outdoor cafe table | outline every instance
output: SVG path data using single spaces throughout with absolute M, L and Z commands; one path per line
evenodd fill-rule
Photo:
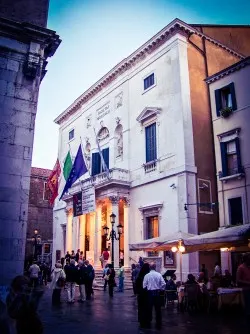
M 243 298 L 242 289 L 240 288 L 219 288 L 217 289 L 218 299 L 218 310 L 220 310 L 224 305 L 227 306 L 237 305 L 238 306 L 243 306 Z

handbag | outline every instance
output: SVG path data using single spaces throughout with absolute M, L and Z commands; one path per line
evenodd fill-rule
M 62 270 L 60 273 L 60 275 L 56 282 L 56 286 L 59 288 L 63 288 L 65 285 L 65 277 L 64 279 L 61 275 Z
M 109 275 L 106 274 L 104 277 L 104 280 L 108 281 L 109 279 Z

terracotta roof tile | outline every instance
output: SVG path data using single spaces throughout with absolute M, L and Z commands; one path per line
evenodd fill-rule
M 52 170 L 48 169 L 33 167 L 31 169 L 31 176 L 49 177 L 50 173 L 51 175 Z

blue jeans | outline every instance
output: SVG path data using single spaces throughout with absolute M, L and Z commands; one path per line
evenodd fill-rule
M 124 277 L 119 277 L 119 286 L 118 291 L 123 292 L 124 288 Z

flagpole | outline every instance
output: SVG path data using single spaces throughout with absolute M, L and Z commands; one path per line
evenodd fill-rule
M 73 163 L 73 158 L 72 160 L 73 156 L 71 150 L 70 143 L 68 143 L 69 148 L 69 152 L 71 157 L 72 165 Z

